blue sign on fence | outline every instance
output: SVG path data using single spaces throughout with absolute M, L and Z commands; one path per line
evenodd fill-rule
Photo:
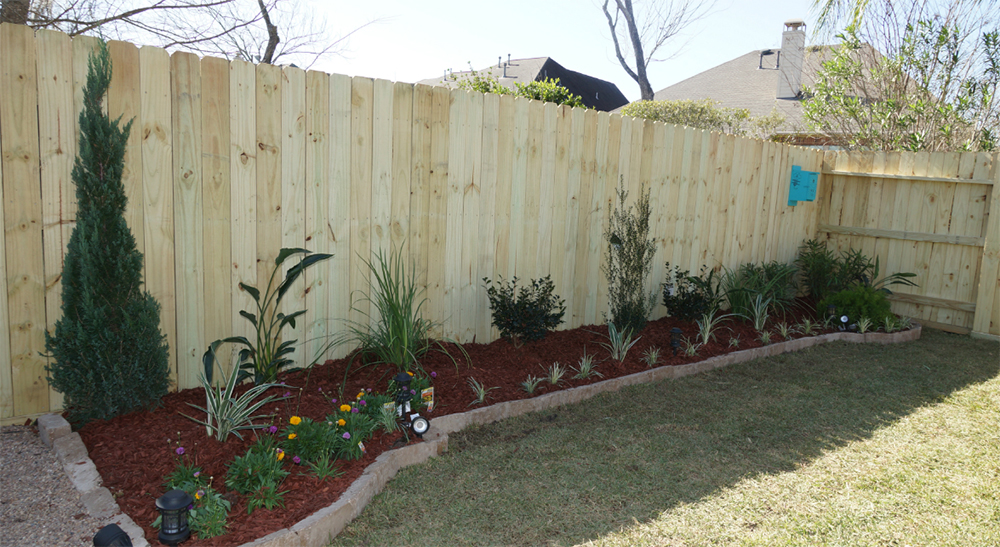
M 790 206 L 795 206 L 800 201 L 814 201 L 816 196 L 818 179 L 819 173 L 802 170 L 799 166 L 792 166 L 788 204 Z

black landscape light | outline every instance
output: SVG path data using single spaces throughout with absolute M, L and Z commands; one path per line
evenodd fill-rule
M 680 347 L 680 339 L 682 334 L 682 330 L 677 327 L 671 328 L 671 339 L 670 343 L 674 356 L 678 355 L 678 351 Z
M 158 540 L 165 545 L 174 546 L 182 542 L 190 537 L 190 530 L 188 524 L 188 510 L 194 500 L 183 490 L 176 489 L 168 492 L 156 500 L 156 506 L 161 515 L 161 525 Z
M 844 315 L 840 317 L 840 320 L 841 324 L 840 329 L 841 331 L 845 331 L 849 329 L 849 319 L 847 315 Z
M 133 543 L 127 533 L 116 524 L 112 523 L 100 529 L 95 535 L 93 539 L 93 545 L 96 547 L 132 547 Z
M 832 322 L 836 317 L 836 306 L 830 303 L 827 307 L 827 317 L 830 322 Z
M 404 420 L 404 425 L 413 431 L 414 434 L 421 438 L 429 428 L 429 420 L 418 413 L 409 414 L 411 410 L 411 406 L 410 402 L 413 398 L 409 385 L 413 378 L 406 372 L 401 372 L 393 379 L 399 387 L 396 397 L 397 416 Z

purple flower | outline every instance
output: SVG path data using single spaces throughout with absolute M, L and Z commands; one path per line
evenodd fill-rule
M 200 471 L 195 471 L 193 475 L 195 478 L 199 477 L 201 473 Z
M 346 432 L 343 434 L 343 438 L 346 439 L 350 439 L 351 437 L 350 433 L 348 432 Z
M 432 378 L 436 378 L 437 375 L 436 372 L 432 371 L 430 374 Z
M 285 398 L 289 398 L 291 395 L 290 391 L 286 391 L 283 396 Z
M 286 382 L 282 381 L 278 383 L 281 385 L 285 385 L 285 383 Z
M 276 433 L 278 429 L 276 425 L 271 425 L 268 429 L 269 433 Z
M 177 455 L 182 455 L 186 452 L 185 451 L 184 447 L 178 447 L 175 451 Z
M 359 404 L 363 406 L 367 405 L 366 404 L 366 401 L 362 399 L 362 400 L 359 401 Z
M 356 407 L 355 407 L 351 409 L 351 413 L 358 413 L 359 411 L 360 410 Z
M 293 457 L 293 461 L 295 464 L 299 464 L 301 461 L 300 457 L 299 456 L 295 456 Z
M 336 398 L 332 398 L 334 399 L 331 399 L 331 403 L 334 404 L 338 403 Z
M 367 388 L 367 392 L 370 393 L 372 392 L 372 388 Z
M 416 393 L 416 391 L 412 389 L 411 388 L 410 393 L 413 395 L 417 394 Z
M 194 504 L 193 503 L 189 505 L 187 509 L 190 510 L 192 510 L 194 508 Z

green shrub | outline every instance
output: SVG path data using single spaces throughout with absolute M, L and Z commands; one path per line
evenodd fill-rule
M 574 107 L 586 108 L 581 97 L 571 93 L 569 89 L 561 85 L 559 77 L 554 79 L 548 78 L 538 81 L 532 81 L 525 84 L 516 81 L 513 90 L 499 83 L 498 77 L 489 73 L 481 73 L 472 69 L 469 74 L 457 80 L 458 89 L 483 93 L 507 94 Z
M 648 237 L 651 210 L 648 191 L 641 190 L 634 211 L 631 206 L 626 207 L 627 192 L 622 178 L 618 191 L 618 205 L 611 215 L 605 237 L 608 243 L 606 264 L 601 268 L 608 281 L 610 315 L 609 322 L 614 324 L 620 331 L 637 335 L 645 327 L 648 317 L 656 302 L 656 291 L 647 292 L 646 283 L 651 271 L 655 245 L 653 239 Z
M 716 101 L 709 99 L 701 100 L 684 100 L 638 101 L 626 105 L 621 111 L 622 115 L 662 122 L 670 124 L 720 132 L 728 134 L 743 135 L 763 139 L 770 138 L 785 121 L 785 117 L 775 111 L 766 116 L 755 117 L 750 115 L 750 111 L 746 109 L 723 107 Z
M 554 294 L 554 285 L 549 275 L 539 280 L 532 279 L 529 286 L 522 286 L 518 292 L 516 285 L 518 280 L 516 276 L 510 281 L 505 282 L 501 276 L 496 286 L 487 278 L 483 279 L 486 287 L 492 314 L 492 323 L 500 332 L 501 336 L 511 341 L 517 347 L 523 343 L 543 339 L 550 330 L 554 330 L 562 321 L 565 310 L 564 301 Z
M 293 416 L 289 425 L 280 434 L 281 444 L 288 456 L 300 458 L 298 464 L 303 461 L 313 463 L 319 462 L 333 455 L 336 445 L 336 430 L 332 424 L 325 421 L 317 422 L 307 417 L 303 418 Z
M 798 269 L 799 283 L 803 292 L 809 295 L 817 302 L 821 302 L 829 296 L 857 285 L 870 286 L 886 294 L 891 294 L 888 285 L 917 286 L 911 279 L 917 274 L 899 272 L 879 279 L 880 267 L 878 256 L 874 261 L 859 250 L 853 249 L 842 251 L 837 255 L 830 250 L 825 243 L 817 240 L 807 240 L 800 248 L 799 253 L 794 263 Z M 818 307 L 821 313 L 825 311 L 823 307 Z
M 50 387 L 64 394 L 64 406 L 70 420 L 76 427 L 94 419 L 107 419 L 139 409 L 157 406 L 170 386 L 167 339 L 160 329 L 159 304 L 142 286 L 143 258 L 127 225 L 124 216 L 127 200 L 122 181 L 126 143 L 131 129 L 131 121 L 122 128 L 102 112 L 102 99 L 110 84 L 112 72 L 110 56 L 104 43 L 90 59 L 87 80 L 83 93 L 83 110 L 79 116 L 80 131 L 79 152 L 72 173 L 79 205 L 75 227 L 69 241 L 62 274 L 62 317 L 56 322 L 53 334 L 46 333 L 46 349 L 53 361 L 46 368 Z
M 850 323 L 854 323 L 862 318 L 867 318 L 876 324 L 883 324 L 887 317 L 893 316 L 890 307 L 890 303 L 885 293 L 867 285 L 856 285 L 851 288 L 832 295 L 820 302 L 820 309 L 825 309 L 831 305 L 835 306 L 837 317 L 846 315 Z
M 699 276 L 691 276 L 688 271 L 675 266 L 672 273 L 669 261 L 665 267 L 670 277 L 663 285 L 663 303 L 669 315 L 685 321 L 694 321 L 706 314 L 718 308 L 720 299 L 717 292 L 718 285 L 714 280 L 715 271 L 703 266 Z

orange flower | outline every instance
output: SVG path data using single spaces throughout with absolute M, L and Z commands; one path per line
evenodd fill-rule
M 290 423 L 293 425 L 299 425 L 301 422 L 301 418 L 297 416 L 294 416 L 290 418 Z
M 412 377 L 414 376 L 414 373 L 409 371 L 407 371 L 407 374 Z
M 297 434 L 295 433 L 290 433 L 287 438 L 291 440 L 296 438 L 297 436 Z
M 343 419 L 339 419 L 337 423 L 339 427 L 340 426 L 344 426 L 346 425 L 346 421 Z

